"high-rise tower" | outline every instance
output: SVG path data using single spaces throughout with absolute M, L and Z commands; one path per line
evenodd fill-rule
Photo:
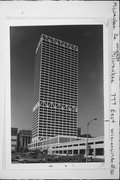
M 32 137 L 32 140 L 45 139 L 59 135 L 73 136 L 77 136 L 77 113 L 78 79 L 78 48 L 77 46 L 57 39 L 47 36 L 43 34 L 41 37 L 36 50 L 35 74 L 34 85 L 33 109 Z

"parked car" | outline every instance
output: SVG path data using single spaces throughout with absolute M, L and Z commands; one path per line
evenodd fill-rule
M 43 163 L 48 162 L 54 162 L 54 157 L 55 159 L 54 155 L 44 155 L 43 157 L 43 161 L 42 159 Z
M 67 155 L 66 156 L 56 155 L 58 156 L 54 156 L 54 162 L 64 162 L 62 163 L 67 162 L 82 162 L 84 157 L 83 155 L 71 155 L 73 156 L 69 155 L 71 156 Z
M 39 163 L 43 162 L 43 158 L 41 158 L 37 156 L 34 154 L 29 154 L 24 157 L 22 157 L 19 159 L 19 163 Z
M 92 156 L 88 156 L 87 158 L 87 162 L 93 162 L 93 160 Z M 84 154 L 83 162 L 86 162 L 86 156 Z
M 64 162 L 82 162 L 84 157 L 83 155 L 73 155 L 71 156 L 65 156 L 64 158 Z
M 23 154 L 19 154 L 19 158 L 18 162 L 21 163 L 25 163 L 26 161 L 27 153 L 21 153 Z
M 12 162 L 18 162 L 19 158 L 19 155 L 16 154 L 12 154 Z

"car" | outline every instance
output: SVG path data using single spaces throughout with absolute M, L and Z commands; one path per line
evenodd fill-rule
M 43 162 L 43 158 L 41 158 L 37 156 L 34 154 L 29 154 L 24 157 L 22 157 L 19 159 L 19 163 L 39 163 Z
M 54 162 L 54 157 L 55 159 L 54 155 L 44 155 L 43 158 L 43 162 Z
M 67 162 L 82 162 L 83 160 L 83 155 L 65 155 L 67 156 L 63 155 L 59 155 L 54 157 L 54 162 L 64 162 L 62 163 Z
M 27 160 L 25 158 L 21 158 L 17 161 L 20 163 L 27 163 Z
M 21 163 L 25 163 L 26 162 L 27 154 L 28 153 L 20 153 L 19 156 L 18 162 Z
M 12 162 L 18 162 L 19 158 L 19 156 L 15 154 L 16 155 L 12 155 Z
M 89 162 L 93 162 L 93 160 L 92 156 L 85 157 L 87 156 L 85 155 L 84 154 L 83 162 L 87 162 L 85 161 Z

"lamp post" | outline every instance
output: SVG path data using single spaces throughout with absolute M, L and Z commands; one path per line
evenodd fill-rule
M 89 125 L 90 125 L 92 121 L 97 120 L 97 118 L 95 118 L 91 120 L 87 123 L 87 136 L 86 149 L 86 162 L 88 162 L 88 139 L 89 129 Z

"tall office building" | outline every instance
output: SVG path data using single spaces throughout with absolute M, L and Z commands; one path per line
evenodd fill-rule
M 78 101 L 77 103 L 78 89 L 78 47 L 75 45 L 53 38 L 43 34 L 41 37 L 36 50 L 35 71 L 33 103 L 33 112 L 32 135 L 32 142 L 36 141 L 49 138 L 58 135 L 73 136 L 77 136 L 77 109 Z

